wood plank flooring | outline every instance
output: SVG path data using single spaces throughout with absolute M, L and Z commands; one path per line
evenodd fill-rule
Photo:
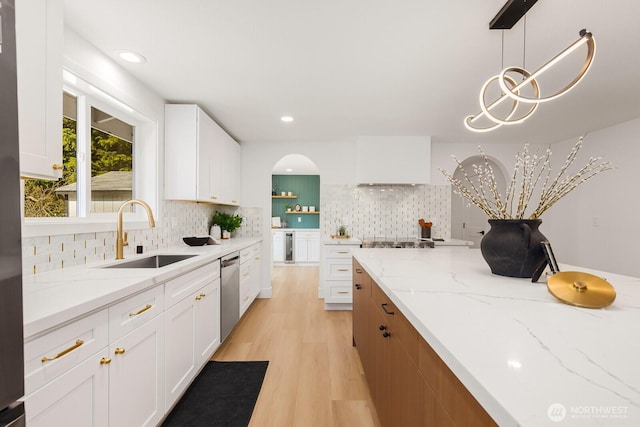
M 352 322 L 351 311 L 324 311 L 323 300 L 317 297 L 318 281 L 318 267 L 288 267 L 274 267 L 272 278 L 272 299 L 256 299 L 227 339 L 214 355 L 213 360 L 223 361 L 240 360 L 266 360 L 270 362 L 260 394 L 250 423 L 251 427 L 321 426 L 380 427 L 356 349 L 352 345 Z

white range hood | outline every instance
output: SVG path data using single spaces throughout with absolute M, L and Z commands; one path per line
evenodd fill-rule
M 359 136 L 357 140 L 356 173 L 358 184 L 384 184 L 399 185 L 428 184 L 430 180 L 431 154 L 431 136 Z

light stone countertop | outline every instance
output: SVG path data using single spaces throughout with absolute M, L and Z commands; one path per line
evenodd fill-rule
M 352 237 L 347 239 L 334 238 L 326 237 L 328 238 L 324 238 L 320 241 L 324 244 L 337 245 L 361 245 L 361 240 Z
M 233 238 L 227 241 L 223 240 L 221 245 L 210 245 L 191 247 L 184 244 L 166 249 L 135 255 L 127 256 L 125 260 L 118 261 L 109 259 L 102 262 L 67 268 L 23 277 L 24 336 L 26 340 L 47 330 L 105 307 L 113 303 L 211 262 L 234 251 L 238 251 L 261 241 L 259 238 Z M 197 256 L 160 268 L 134 268 L 116 269 L 101 268 L 115 263 L 147 257 L 156 254 L 196 254 Z
M 640 426 L 640 279 L 560 264 L 561 271 L 584 271 L 606 278 L 616 289 L 617 297 L 612 306 L 602 309 L 586 309 L 563 304 L 549 293 L 543 280 L 535 284 L 529 280 L 492 275 L 479 250 L 457 247 L 440 247 L 430 250 L 356 249 L 354 256 L 461 381 L 500 426 Z M 548 411 L 563 407 L 566 415 L 561 422 L 554 422 Z

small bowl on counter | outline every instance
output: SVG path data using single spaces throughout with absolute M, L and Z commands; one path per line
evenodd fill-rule
M 209 243 L 210 237 L 208 236 L 198 237 L 195 236 L 191 237 L 183 237 L 183 242 L 190 246 L 202 246 L 208 243 Z

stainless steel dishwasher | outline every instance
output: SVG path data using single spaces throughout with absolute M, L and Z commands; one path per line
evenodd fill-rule
M 224 341 L 238 321 L 240 308 L 239 293 L 240 278 L 239 271 L 239 252 L 234 252 L 221 258 L 221 306 L 220 313 L 221 337 L 220 342 Z

